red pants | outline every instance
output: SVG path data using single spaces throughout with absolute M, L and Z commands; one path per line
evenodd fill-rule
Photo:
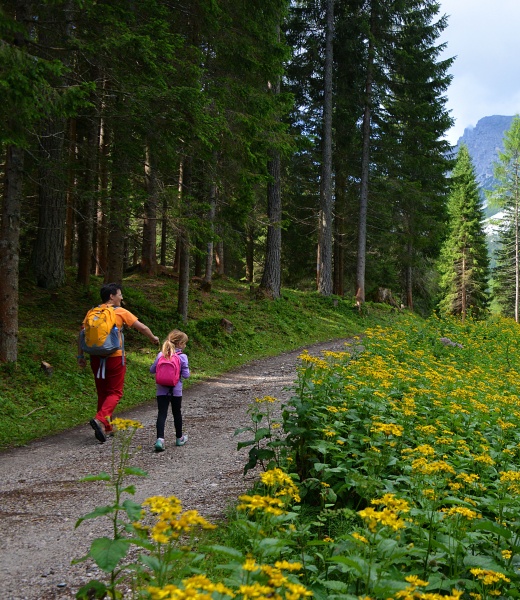
M 105 378 L 100 378 L 96 377 L 101 361 L 100 357 L 95 356 L 91 356 L 90 360 L 91 364 L 91 368 L 94 374 L 98 398 L 97 413 L 95 418 L 104 425 L 107 432 L 111 431 L 110 419 L 117 405 L 123 394 L 123 389 L 126 370 L 126 363 L 122 365 L 122 356 L 106 358 L 105 373 Z

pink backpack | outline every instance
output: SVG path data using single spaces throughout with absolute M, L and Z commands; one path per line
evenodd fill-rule
M 155 378 L 157 384 L 167 387 L 172 387 L 176 386 L 180 379 L 181 369 L 181 362 L 178 354 L 176 353 L 169 358 L 162 356 L 160 357 L 156 366 L 156 371 Z

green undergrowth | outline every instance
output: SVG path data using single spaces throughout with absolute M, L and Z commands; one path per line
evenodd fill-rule
M 204 293 L 193 285 L 190 293 L 188 322 L 183 324 L 176 313 L 177 283 L 167 278 L 148 278 L 134 274 L 123 281 L 124 306 L 163 339 L 172 328 L 182 328 L 190 337 L 187 349 L 192 375 L 186 386 L 217 375 L 255 359 L 278 354 L 318 342 L 361 334 L 365 328 L 399 319 L 399 315 L 389 307 L 378 305 L 368 306 L 362 315 L 355 309 L 352 300 L 335 297 L 322 297 L 315 293 L 284 290 L 280 300 L 258 300 L 250 293 L 249 285 L 223 278 L 215 280 L 211 293 Z M 40 289 L 24 281 L 21 286 L 19 325 L 19 359 L 17 363 L 0 365 L 0 449 L 23 445 L 31 441 L 88 422 L 95 412 L 96 398 L 93 376 L 89 368 L 82 370 L 77 366 L 77 337 L 85 312 L 98 302 L 101 279 L 93 277 L 89 288 L 79 288 L 70 272 L 70 279 L 64 287 L 52 292 Z M 125 334 L 128 367 L 124 395 L 116 412 L 154 401 L 154 381 L 148 370 L 158 350 L 143 336 L 132 329 Z M 226 332 L 220 324 L 223 318 L 232 323 L 232 332 Z M 41 366 L 43 360 L 52 366 L 52 374 L 47 374 Z

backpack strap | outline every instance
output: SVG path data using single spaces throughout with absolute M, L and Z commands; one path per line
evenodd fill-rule
M 96 376 L 96 378 L 101 379 L 105 379 L 106 369 L 106 357 L 101 357 L 100 362 Z

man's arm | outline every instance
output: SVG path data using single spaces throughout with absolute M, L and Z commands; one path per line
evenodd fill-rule
M 153 343 L 158 345 L 159 343 L 159 338 L 152 333 L 148 326 L 145 325 L 138 320 L 133 323 L 132 327 L 147 337 Z

